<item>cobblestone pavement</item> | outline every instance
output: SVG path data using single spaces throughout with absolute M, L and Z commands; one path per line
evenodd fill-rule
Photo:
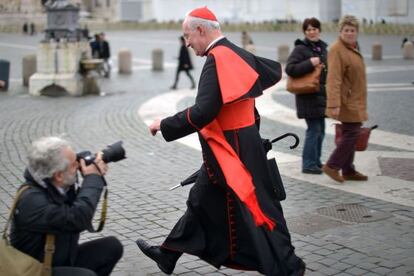
M 128 77 L 114 74 L 111 80 L 100 80 L 100 85 L 107 95 L 70 98 L 32 97 L 15 81 L 9 93 L 0 93 L 0 226 L 3 227 L 15 190 L 21 184 L 27 146 L 38 137 L 65 133 L 78 150 L 88 149 L 96 151 L 113 142 L 123 139 L 128 159 L 112 164 L 107 178 L 109 185 L 109 207 L 108 220 L 103 232 L 98 234 L 84 233 L 83 240 L 109 235 L 117 236 L 125 247 L 124 256 L 112 275 L 162 275 L 156 265 L 139 251 L 134 242 L 139 237 L 158 244 L 162 242 L 184 210 L 189 187 L 180 188 L 172 191 L 167 190 L 199 167 L 201 157 L 199 151 L 176 142 L 166 143 L 159 135 L 152 137 L 149 133 L 146 125 L 138 113 L 139 107 L 155 96 L 165 93 L 173 78 L 174 72 L 171 67 L 162 72 L 155 73 L 141 68 Z M 307 264 L 307 275 L 414 275 L 414 208 L 412 207 L 344 191 L 288 176 L 282 171 L 284 183 L 287 191 L 287 200 L 282 203 L 297 253 Z M 258 275 L 257 273 L 243 272 L 225 268 L 218 270 L 195 257 L 184 255 L 178 262 L 174 273 L 178 275 Z M 373 219 L 368 222 L 353 222 L 321 214 L 321 208 L 353 203 L 365 207 Z M 304 135 L 301 128 L 263 118 L 263 137 L 272 137 L 289 131 Z M 370 99 L 380 104 L 383 97 L 399 96 L 407 100 L 400 103 L 405 107 L 412 106 L 413 98 L 403 91 L 370 93 Z M 412 124 L 404 126 L 406 118 L 400 125 L 389 127 L 389 131 L 412 135 Z M 289 141 L 284 141 L 275 145 L 278 150 L 300 157 L 302 149 L 288 150 Z M 332 136 L 327 134 L 324 152 L 324 161 L 333 149 Z M 22 54 L 18 50 L 5 47 L 14 60 L 17 64 Z M 369 151 L 395 151 L 395 149 L 379 145 L 370 145 Z M 409 72 L 395 72 L 395 82 L 405 81 Z M 397 116 L 408 114 L 403 108 L 399 111 L 385 103 L 384 106 Z M 287 106 L 293 104 L 284 94 L 274 98 Z M 387 116 L 379 107 L 373 114 L 386 121 Z M 166 36 L 172 40 L 171 45 L 175 45 L 173 39 L 179 33 L 167 32 Z M 390 66 L 397 61 L 391 60 L 373 66 Z M 181 106 L 193 101 L 193 96 L 180 101 Z M 265 47 L 268 40 L 254 42 Z M 150 37 L 156 37 L 160 33 L 145 33 Z M 124 37 L 124 33 L 114 33 L 113 36 Z M 18 72 L 13 71 L 13 78 L 19 78 Z M 392 173 L 388 172 L 390 182 L 394 180 Z M 157 43 L 153 42 L 149 47 L 157 47 Z M 0 34 L 2 41 L 8 37 Z M 411 64 L 402 64 L 410 69 Z M 187 84 L 182 76 L 182 85 Z M 412 168 L 406 163 L 403 168 Z M 16 39 L 15 43 L 25 43 Z M 377 213 L 386 215 L 376 217 Z M 399 149 L 402 153 L 408 151 Z

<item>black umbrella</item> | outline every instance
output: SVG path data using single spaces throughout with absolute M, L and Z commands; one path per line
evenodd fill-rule
M 292 133 L 287 133 L 275 138 L 272 140 L 266 139 L 262 139 L 263 145 L 264 148 L 266 152 L 269 152 L 272 148 L 272 144 L 289 136 L 291 136 L 295 139 L 295 143 L 289 147 L 291 148 L 289 149 L 293 149 L 297 147 L 299 143 L 299 138 L 296 134 Z M 185 186 L 196 182 L 196 180 L 200 171 L 200 169 L 192 174 L 180 183 L 170 188 L 169 190 L 173 190 L 181 186 Z

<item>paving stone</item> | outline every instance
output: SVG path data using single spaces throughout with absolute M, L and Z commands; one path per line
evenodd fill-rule
M 318 262 L 325 265 L 325 266 L 330 267 L 335 267 L 334 263 L 335 265 L 338 261 L 334 259 L 326 258 L 324 258 L 318 261 Z
M 364 269 L 369 271 L 370 270 L 378 267 L 378 265 L 373 263 L 365 262 L 366 263 L 361 263 L 357 264 L 357 267 Z
M 393 270 L 383 267 L 377 267 L 379 268 L 372 269 L 372 271 L 381 275 L 389 275 L 389 273 Z
M 331 267 L 324 267 L 326 268 L 322 268 L 317 272 L 319 272 L 325 275 L 335 275 L 339 273 L 340 271 L 337 270 Z
M 353 275 L 363 275 L 367 273 L 369 271 L 365 270 L 355 267 L 351 267 L 353 268 L 350 268 L 344 271 L 346 273 Z

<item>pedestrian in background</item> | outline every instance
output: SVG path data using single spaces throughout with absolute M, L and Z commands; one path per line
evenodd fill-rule
M 295 47 L 288 59 L 285 70 L 288 75 L 294 77 L 300 77 L 313 71 L 318 64 L 323 64 L 324 68 L 321 73 L 320 78 L 320 87 L 318 92 L 310 94 L 296 94 L 295 97 L 297 112 L 297 117 L 306 121 L 307 127 L 302 156 L 302 172 L 309 174 L 322 174 L 322 165 L 321 158 L 322 146 L 325 134 L 325 122 L 326 94 L 325 87 L 327 68 L 327 45 L 324 41 L 320 40 L 321 25 L 318 19 L 313 17 L 305 19 L 302 25 L 302 29 L 305 36 L 304 40 L 298 39 L 295 42 Z
M 91 41 L 90 44 L 92 56 L 94 58 L 100 58 L 101 47 L 100 40 L 100 35 L 96 33 L 95 35 L 94 33 L 94 40 Z
M 251 37 L 248 33 L 247 31 L 243 30 L 242 33 L 241 40 L 242 44 L 242 48 L 245 49 L 248 47 L 246 46 L 253 44 L 253 41 Z
M 89 40 L 92 38 L 89 36 L 89 29 L 87 25 L 86 24 L 83 30 L 82 28 L 83 37 Z
M 408 38 L 406 37 L 404 38 L 403 38 L 401 46 L 401 48 L 404 48 L 404 44 L 408 41 Z
M 195 82 L 190 72 L 193 68 L 192 62 L 190 56 L 188 49 L 185 44 L 185 40 L 183 36 L 179 36 L 180 44 L 180 48 L 178 60 L 178 64 L 174 83 L 171 87 L 171 89 L 177 89 L 177 86 L 180 72 L 184 71 L 190 80 L 192 84 L 190 89 L 195 89 Z
M 36 33 L 36 27 L 34 23 L 32 23 L 34 22 L 30 23 L 30 35 L 35 35 Z
M 329 50 L 328 57 L 328 64 L 329 70 L 327 76 L 327 106 L 326 113 L 329 117 L 342 122 L 343 137 L 331 155 L 326 165 L 323 166 L 323 172 L 336 181 L 341 182 L 347 180 L 366 181 L 368 177 L 357 171 L 353 164 L 357 139 L 363 122 L 368 119 L 367 110 L 367 91 L 366 74 L 364 61 L 357 41 L 359 26 L 356 16 L 346 15 L 341 18 L 339 25 L 339 37 Z
M 99 38 L 99 58 L 103 59 L 103 65 L 102 65 L 104 77 L 109 78 L 111 69 L 110 62 L 109 60 L 111 55 L 110 52 L 110 46 L 108 41 L 106 40 L 105 33 L 101 32 Z
M 23 34 L 26 35 L 28 34 L 28 24 L 26 21 L 23 25 L 22 30 Z

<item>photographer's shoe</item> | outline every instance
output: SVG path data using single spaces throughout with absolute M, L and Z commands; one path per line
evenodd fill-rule
M 136 242 L 138 246 L 144 254 L 156 262 L 161 271 L 168 275 L 172 274 L 178 259 L 181 255 L 181 253 L 167 250 L 162 248 L 159 246 L 150 246 L 148 243 L 141 239 L 138 239 Z

